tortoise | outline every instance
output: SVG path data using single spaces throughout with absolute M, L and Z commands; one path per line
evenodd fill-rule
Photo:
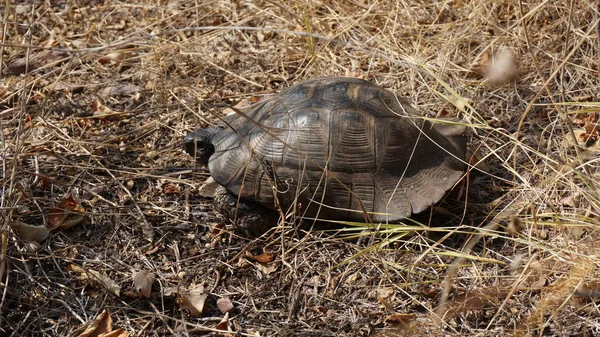
M 401 97 L 366 80 L 351 78 L 318 78 L 296 84 L 235 114 L 225 116 L 219 125 L 190 132 L 184 139 L 186 151 L 201 164 L 207 166 L 212 178 L 221 186 L 215 195 L 215 209 L 237 222 L 237 228 L 246 235 L 257 236 L 274 224 L 264 209 L 292 212 L 304 218 L 367 222 L 395 222 L 425 210 L 438 201 L 460 180 L 466 169 L 466 141 L 464 124 L 425 119 Z

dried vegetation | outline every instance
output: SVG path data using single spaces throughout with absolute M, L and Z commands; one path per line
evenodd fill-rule
M 0 336 L 348 336 L 590 336 L 600 334 L 598 148 L 598 10 L 591 1 L 309 1 L 91 1 L 2 1 L 1 8 L 0 141 L 2 152 L 0 302 Z M 363 77 L 403 94 L 428 116 L 460 116 L 471 125 L 472 147 L 477 154 L 467 184 L 417 220 L 426 226 L 384 228 L 367 239 L 342 240 L 328 232 L 279 228 L 266 238 L 250 240 L 234 236 L 197 191 L 207 174 L 182 152 L 182 137 L 187 131 L 216 122 L 227 106 L 242 106 L 308 77 L 333 76 Z

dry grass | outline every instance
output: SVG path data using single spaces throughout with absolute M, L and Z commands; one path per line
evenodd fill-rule
M 600 334 L 599 202 L 596 115 L 599 110 L 597 8 L 591 1 L 284 1 L 138 1 L 134 2 L 34 1 L 22 5 L 5 0 L 1 6 L 0 105 L 2 258 L 0 273 L 0 336 L 75 336 L 104 309 L 109 307 L 115 327 L 124 328 L 132 336 L 228 335 L 215 329 L 223 317 L 216 304 L 218 298 L 229 297 L 235 306 L 228 319 L 233 336 L 406 336 L 433 335 L 494 336 L 590 336 Z M 428 227 L 407 232 L 396 226 L 364 242 L 316 231 L 278 230 L 270 238 L 252 241 L 213 229 L 224 222 L 196 192 L 206 175 L 181 149 L 184 133 L 216 121 L 223 109 L 278 90 L 303 79 L 329 75 L 363 77 L 403 94 L 428 116 L 460 116 L 471 124 L 472 148 L 477 149 L 486 173 L 472 171 L 467 185 L 429 213 L 416 218 Z M 13 230 L 20 225 L 51 225 L 57 215 L 51 211 L 70 193 L 86 211 L 71 229 L 54 230 L 40 243 L 25 242 Z M 202 315 L 195 318 L 177 298 L 163 294 L 168 287 L 192 288 L 202 284 L 208 294 Z M 153 272 L 157 276 L 149 298 L 137 296 L 131 275 L 142 270 Z

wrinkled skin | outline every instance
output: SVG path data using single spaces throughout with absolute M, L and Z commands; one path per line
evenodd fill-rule
M 219 186 L 215 191 L 213 203 L 213 208 L 218 212 L 234 223 L 236 232 L 242 236 L 251 237 L 259 237 L 266 232 L 276 224 L 278 219 L 277 214 L 270 210 L 264 208 L 249 201 L 241 200 L 234 194 L 230 192 L 223 186 Z M 200 165 L 207 166 L 210 157 L 214 151 L 214 147 L 211 141 L 214 134 L 223 129 L 218 126 L 205 129 L 199 129 L 186 135 L 184 142 L 186 152 L 195 158 Z
M 230 220 L 235 224 L 235 231 L 241 235 L 248 237 L 259 237 L 265 233 L 277 223 L 278 217 L 276 213 L 272 211 L 250 202 L 242 200 L 238 201 L 238 197 L 226 190 L 223 186 L 219 186 L 215 192 L 213 204 L 214 209 Z

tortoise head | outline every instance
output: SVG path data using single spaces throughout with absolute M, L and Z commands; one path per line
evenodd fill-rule
M 198 129 L 195 131 L 191 132 L 185 136 L 184 141 L 185 151 L 194 158 L 202 165 L 207 165 L 210 157 L 214 153 L 215 149 L 212 142 L 213 136 L 223 128 L 217 125 L 216 127 L 202 128 Z

